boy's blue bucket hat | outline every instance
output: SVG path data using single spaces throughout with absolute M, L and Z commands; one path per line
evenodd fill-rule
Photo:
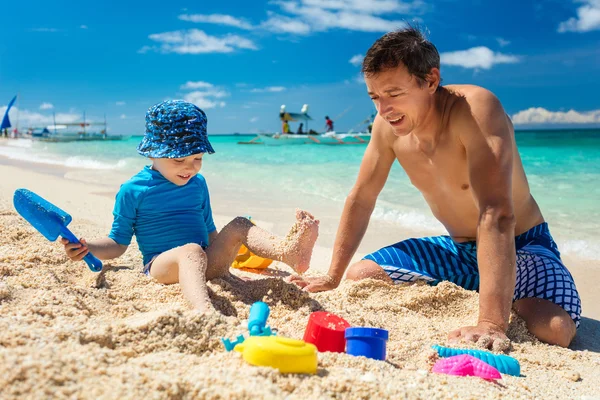
M 144 156 L 154 158 L 181 158 L 200 153 L 211 153 L 215 152 L 208 139 L 207 132 L 207 119 L 205 114 L 200 108 L 193 104 L 182 100 L 166 100 L 149 108 L 146 114 L 146 131 L 144 137 L 137 148 L 138 153 Z

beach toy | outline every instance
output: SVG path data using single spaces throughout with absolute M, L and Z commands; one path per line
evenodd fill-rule
M 14 206 L 18 213 L 26 220 L 47 239 L 51 241 L 55 241 L 60 236 L 73 243 L 80 243 L 76 236 L 66 226 L 72 221 L 72 217 L 64 211 L 44 199 L 36 194 L 26 189 L 17 189 L 14 194 L 13 201 Z M 97 272 L 102 271 L 102 262 L 89 252 L 83 259 L 92 271 Z
M 228 339 L 224 338 L 221 339 L 225 347 L 228 352 L 233 350 L 234 349 L 236 345 L 243 343 L 245 339 L 243 335 L 238 335 L 235 341 L 233 341 L 233 342 Z
M 256 302 L 251 306 L 248 323 L 248 328 L 250 336 L 270 336 L 273 334 L 271 328 L 266 326 L 266 322 L 268 318 L 270 311 L 269 307 L 266 303 L 262 302 Z
M 520 376 L 520 364 L 515 358 L 505 355 L 492 353 L 487 351 L 470 349 L 461 349 L 449 348 L 437 345 L 431 347 L 438 352 L 439 357 L 449 357 L 463 354 L 467 354 L 479 359 L 494 367 L 501 373 L 502 373 L 514 376 Z
M 460 355 L 439 359 L 433 367 L 432 372 L 451 375 L 462 376 L 476 376 L 488 380 L 501 379 L 501 375 L 497 369 L 483 361 L 467 354 Z
M 266 326 L 266 322 L 270 313 L 269 306 L 263 302 L 255 302 L 251 307 L 248 322 L 248 329 L 250 337 L 259 336 L 267 337 L 268 336 L 273 336 L 276 334 L 271 328 Z M 239 344 L 244 343 L 245 339 L 243 335 L 238 335 L 235 341 L 224 338 L 220 338 L 228 352 L 234 349 Z
M 241 245 L 237 255 L 231 266 L 234 268 L 265 269 L 273 262 L 273 260 L 260 257 L 250 251 L 245 245 Z M 254 222 L 248 215 L 247 219 L 254 224 Z
M 346 329 L 345 333 L 346 343 L 346 353 L 355 356 L 363 356 L 379 360 L 386 360 L 386 341 L 388 340 L 389 334 L 387 330 L 383 329 L 364 327 L 351 327 Z
M 308 323 L 303 337 L 304 341 L 314 344 L 317 348 L 319 352 L 344 352 L 346 347 L 346 340 L 344 334 L 346 329 L 351 325 L 341 317 L 325 311 L 318 311 L 312 313 L 309 317 Z
M 315 374 L 317 371 L 317 348 L 312 344 L 299 340 L 276 336 L 251 336 L 242 343 L 235 347 L 235 351 L 242 353 L 243 359 L 251 365 L 260 366 L 267 366 L 278 369 L 282 373 L 292 373 Z
M 237 255 L 232 264 L 232 268 L 266 269 L 273 261 L 273 260 L 260 257 L 251 252 L 245 245 L 241 245 Z

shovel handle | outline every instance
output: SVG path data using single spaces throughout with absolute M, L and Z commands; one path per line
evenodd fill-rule
M 100 272 L 103 266 L 102 262 L 97 258 L 90 252 L 83 258 L 83 259 L 91 270 L 94 272 Z M 72 243 L 81 243 L 77 237 L 66 227 L 63 227 L 61 231 L 61 236 L 67 240 Z

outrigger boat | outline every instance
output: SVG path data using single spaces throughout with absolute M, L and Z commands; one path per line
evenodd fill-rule
M 353 132 L 352 131 L 342 133 L 330 132 L 319 134 L 309 129 L 308 134 L 279 133 L 271 134 L 259 134 L 254 138 L 248 141 L 238 142 L 238 144 L 260 144 L 273 146 L 288 145 L 314 144 L 333 145 L 358 144 L 367 144 L 370 140 L 371 132 Z M 308 114 L 308 105 L 304 104 L 300 113 L 292 113 L 286 112 L 284 104 L 281 108 L 279 116 L 281 121 L 302 121 L 306 126 L 308 130 L 308 121 L 313 120 Z M 358 125 L 363 125 L 372 121 L 372 116 Z
M 107 134 L 107 129 L 106 120 L 103 122 L 86 122 L 84 113 L 84 121 L 80 122 L 56 124 L 37 128 L 30 128 L 28 132 L 33 140 L 48 142 L 63 142 L 86 141 L 121 140 L 128 138 L 122 135 L 111 135 Z M 89 131 L 88 128 L 92 126 L 103 126 L 103 129 L 96 131 Z

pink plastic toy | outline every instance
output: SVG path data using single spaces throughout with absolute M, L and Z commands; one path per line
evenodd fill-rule
M 476 376 L 488 380 L 501 379 L 501 375 L 496 368 L 472 356 L 465 354 L 447 358 L 439 359 L 433 367 L 432 372 L 460 376 Z

